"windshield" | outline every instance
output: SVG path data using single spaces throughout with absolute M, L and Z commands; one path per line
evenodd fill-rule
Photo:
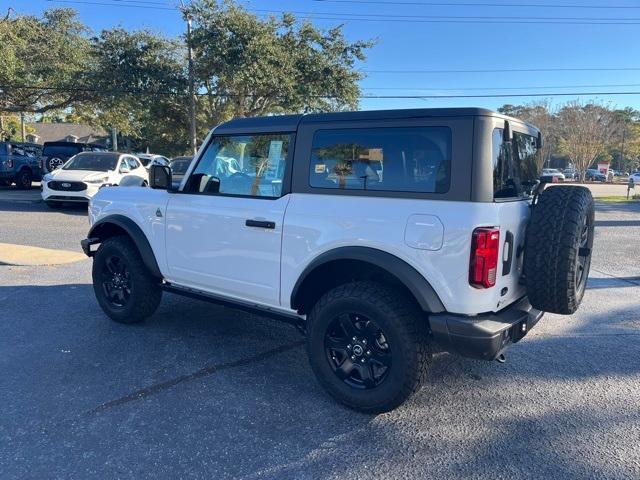
M 65 170 L 105 171 L 115 170 L 119 156 L 120 155 L 84 153 L 80 153 L 74 157 L 62 167 Z
M 60 146 L 52 145 L 50 146 L 45 146 L 43 150 L 43 155 L 48 156 L 55 156 L 57 155 L 66 157 L 70 157 L 83 150 L 81 146 Z

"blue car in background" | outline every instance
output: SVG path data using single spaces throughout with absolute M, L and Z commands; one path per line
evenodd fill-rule
M 39 181 L 42 177 L 42 171 L 40 158 L 42 150 L 41 145 L 26 143 L 5 141 L 0 143 L 0 185 L 7 186 L 14 183 L 18 189 L 31 189 L 33 181 Z

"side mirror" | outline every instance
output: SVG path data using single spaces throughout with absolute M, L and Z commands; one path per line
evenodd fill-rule
M 130 173 L 130 168 L 127 166 L 120 166 L 119 171 L 119 173 L 124 174 Z
M 161 189 L 168 190 L 172 187 L 171 176 L 171 170 L 168 166 L 158 165 L 152 165 L 149 172 L 149 186 L 154 189 Z

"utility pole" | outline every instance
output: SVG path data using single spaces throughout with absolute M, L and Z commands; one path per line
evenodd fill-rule
M 623 124 L 622 137 L 621 151 L 619 168 L 620 170 L 624 170 L 624 154 L 625 140 L 626 124 L 627 123 Z
M 112 151 L 117 152 L 118 150 L 117 130 L 117 128 L 116 127 L 112 127 L 111 133 L 112 137 Z
M 190 15 L 187 10 L 183 0 L 180 0 L 181 9 L 187 23 L 188 76 L 189 104 L 190 128 L 190 138 L 193 154 L 195 155 L 197 151 L 196 109 L 196 103 L 194 83 L 195 83 L 194 74 L 194 68 L 192 44 L 191 32 L 192 26 L 192 20 Z
M 20 113 L 21 131 L 21 141 L 24 143 L 26 139 L 25 121 L 23 112 Z

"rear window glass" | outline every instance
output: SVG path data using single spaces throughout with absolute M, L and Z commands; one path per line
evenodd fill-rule
M 311 160 L 310 185 L 317 188 L 357 190 L 370 190 L 403 192 L 444 193 L 449 190 L 451 163 L 451 130 L 447 127 L 403 127 L 401 128 L 385 128 L 320 130 L 314 135 Z
M 497 128 L 493 130 L 492 141 L 494 199 L 515 198 L 525 198 L 530 196 L 535 185 L 539 178 L 537 138 L 533 136 L 513 131 L 513 141 L 504 143 L 503 136 L 503 129 Z

